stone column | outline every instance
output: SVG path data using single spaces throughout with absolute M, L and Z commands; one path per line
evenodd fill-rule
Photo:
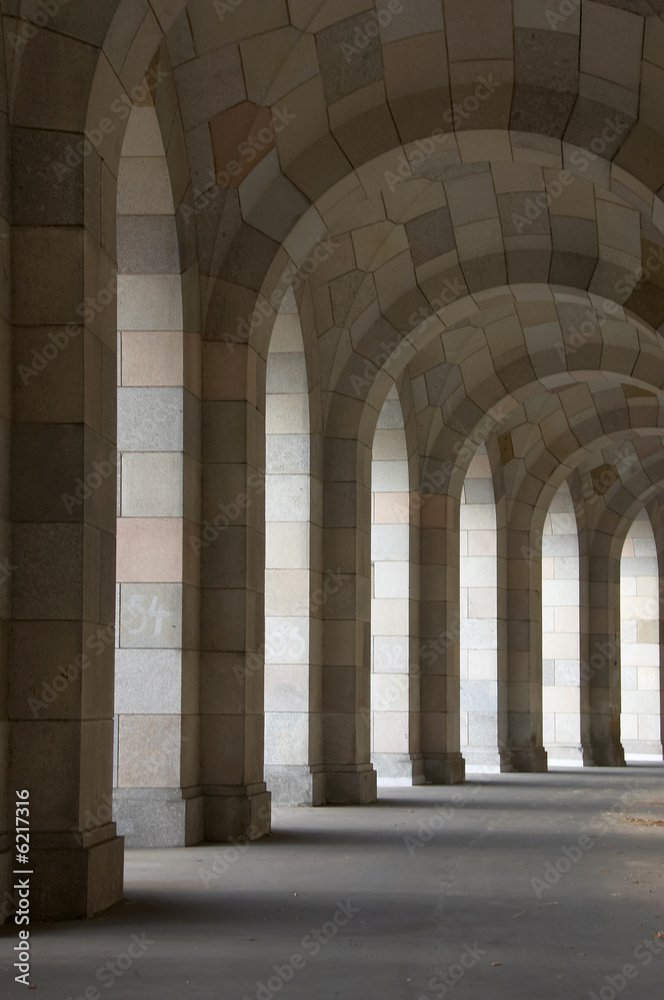
M 122 897 L 123 844 L 111 822 L 116 472 L 115 462 L 116 342 L 114 227 L 99 230 L 99 214 L 91 211 L 84 226 L 82 192 L 98 207 L 104 169 L 95 153 L 59 176 L 52 169 L 53 161 L 65 158 L 67 145 L 84 136 L 18 128 L 14 140 L 15 177 L 35 177 L 33 187 L 16 187 L 13 242 L 13 361 L 14 379 L 12 449 L 12 620 L 9 657 L 10 789 L 30 792 L 32 919 L 88 917 Z
M 270 797 L 263 778 L 264 716 L 264 607 L 265 415 L 258 405 L 260 383 L 264 402 L 265 362 L 250 345 L 207 340 L 203 342 L 203 463 L 201 557 L 201 781 L 205 802 L 205 838 L 211 840 L 225 840 L 243 835 L 254 840 L 270 830 Z
M 598 766 L 621 766 L 625 763 L 620 734 L 621 693 L 620 672 L 620 555 L 615 556 L 612 551 L 613 536 L 597 529 L 593 534 L 589 558 L 589 599 L 587 649 L 588 658 L 581 668 L 581 736 L 584 764 Z
M 500 745 L 501 767 L 503 771 L 541 772 L 547 770 L 547 756 L 543 746 L 542 690 L 541 575 L 541 533 L 531 529 L 532 511 L 515 501 L 508 515 L 506 580 L 507 584 L 507 657 L 508 679 L 506 694 L 507 702 L 507 742 Z
M 12 349 L 10 267 L 10 192 L 3 183 L 0 193 L 0 336 L 0 690 L 7 691 L 7 648 L 11 607 L 11 583 L 14 566 L 11 555 L 10 490 L 10 445 L 12 402 Z M 4 793 L 0 797 L 0 925 L 13 911 L 13 899 L 11 894 L 13 859 L 10 815 L 7 798 Z M 9 728 L 7 714 L 7 700 L 4 696 L 0 701 L 0 787 L 7 788 L 8 746 Z M 6 178 L 9 173 L 9 148 L 7 140 L 7 110 L 3 101 L 0 107 L 0 168 Z M 0 58 L 0 67 L 4 73 L 4 60 Z
M 465 775 L 465 765 L 460 750 L 460 657 L 459 566 L 459 501 L 450 495 L 429 494 L 423 500 L 420 515 L 421 526 L 420 545 L 421 578 L 420 597 L 420 725 L 424 781 L 433 784 L 449 784 L 463 782 Z
M 323 509 L 323 556 L 324 574 L 334 574 L 339 586 L 330 594 L 323 607 L 322 746 L 325 779 L 325 802 L 332 804 L 359 804 L 376 801 L 376 773 L 370 762 L 370 693 L 371 675 L 370 636 L 371 446 L 356 440 L 354 430 L 352 438 L 337 439 L 329 437 L 324 442 L 325 474 Z

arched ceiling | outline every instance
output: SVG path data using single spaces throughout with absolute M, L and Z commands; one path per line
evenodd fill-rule
M 595 320 L 592 336 L 576 352 L 565 335 L 577 314 L 593 315 L 593 298 L 566 290 L 550 290 L 550 299 L 527 299 L 527 310 L 521 311 L 520 293 L 533 290 L 521 285 L 511 290 L 512 302 L 503 288 L 472 317 L 474 323 L 439 333 L 410 363 L 408 370 L 420 437 L 424 481 L 442 470 L 450 492 L 457 495 L 475 448 L 482 441 L 496 441 L 492 453 L 500 455 L 501 475 L 495 491 L 506 496 L 511 507 L 521 504 L 547 509 L 556 488 L 576 470 L 591 483 L 590 493 L 618 503 L 608 486 L 630 482 L 629 490 L 646 502 L 652 481 L 644 472 L 646 460 L 651 471 L 662 471 L 651 456 L 660 451 L 664 429 L 664 373 L 661 336 L 622 313 L 609 320 Z M 612 468 L 609 483 L 592 478 L 596 469 Z M 552 311 L 546 321 L 528 325 L 544 307 Z
M 94 86 L 101 95 L 115 77 L 128 89 L 140 82 L 159 44 L 165 44 L 183 125 L 191 183 L 189 203 L 196 216 L 203 273 L 258 291 L 280 244 L 308 206 L 361 166 L 400 147 L 439 134 L 465 133 L 463 159 L 477 131 L 511 132 L 522 161 L 535 160 L 556 171 L 561 155 L 568 161 L 585 148 L 588 180 L 607 182 L 609 162 L 626 173 L 614 179 L 626 188 L 627 201 L 644 200 L 664 214 L 664 205 L 651 199 L 664 187 L 664 114 L 660 97 L 664 80 L 663 0 L 637 2 L 553 0 L 286 0 L 97 0 L 93 8 L 62 6 L 46 28 L 80 42 L 80 61 L 91 60 L 95 44 L 104 51 L 94 73 Z M 10 105 L 17 125 L 38 118 L 45 125 L 58 94 L 51 81 L 68 75 L 62 52 L 50 54 L 41 39 L 12 53 Z M 34 0 L 3 0 L 6 31 L 17 28 L 16 14 L 34 18 Z M 199 206 L 219 179 L 215 196 Z
M 513 459 L 530 475 L 550 455 L 558 462 L 593 463 L 618 431 L 606 423 L 629 417 L 629 433 L 660 426 L 652 401 L 638 390 L 664 385 L 664 353 L 656 331 L 664 324 L 664 0 L 264 0 L 99 0 L 93 5 L 63 5 L 31 43 L 9 52 L 8 81 L 10 119 L 16 127 L 73 130 L 94 127 L 119 91 L 138 85 L 161 45 L 168 97 L 178 112 L 161 118 L 180 122 L 188 179 L 180 221 L 196 231 L 208 339 L 235 340 L 258 304 L 265 310 L 253 339 L 264 356 L 280 294 L 296 286 L 312 300 L 322 392 L 331 427 L 343 408 L 359 415 L 380 405 L 393 380 L 408 373 L 424 456 L 448 453 L 455 434 L 485 440 L 477 428 L 498 401 L 509 398 L 513 436 L 521 410 L 530 428 L 526 451 Z M 33 0 L 1 0 L 5 35 L 35 21 L 37 7 Z M 98 149 L 116 177 L 120 130 Z M 567 411 L 584 396 L 588 418 Z M 584 378 L 583 371 L 603 371 L 607 381 Z M 329 250 L 310 264 L 320 240 Z M 74 97 L 82 87 L 85 116 Z

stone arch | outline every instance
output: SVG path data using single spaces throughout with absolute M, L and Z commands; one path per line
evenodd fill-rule
M 565 369 L 557 376 L 552 371 L 535 382 L 528 382 L 536 370 L 535 364 L 522 365 L 522 376 L 527 384 L 518 385 L 513 353 L 506 367 L 502 367 L 500 354 L 484 363 L 486 374 L 482 376 L 481 334 L 476 327 L 467 331 L 476 341 L 460 355 L 475 358 L 474 376 L 482 387 L 483 408 L 475 406 L 475 425 L 464 413 L 466 398 L 460 386 L 455 391 L 461 409 L 443 411 L 444 424 L 429 455 L 457 454 L 466 468 L 480 440 L 498 438 L 507 463 L 517 454 L 517 477 L 505 470 L 509 514 L 508 573 L 507 582 L 509 615 L 507 649 L 511 649 L 508 688 L 503 690 L 510 701 L 519 699 L 519 685 L 527 685 L 532 701 L 523 719 L 513 718 L 513 732 L 520 732 L 541 714 L 540 687 L 539 616 L 541 533 L 548 503 L 559 484 L 600 447 L 630 435 L 638 439 L 647 425 L 655 430 L 660 422 L 657 373 L 655 368 L 649 390 L 633 373 L 642 372 L 634 356 L 623 369 L 626 374 L 601 376 L 606 380 L 593 385 L 586 372 Z M 575 421 L 573 434 L 558 398 L 587 383 L 586 401 L 571 411 L 584 419 Z M 460 479 L 460 465 L 452 469 L 447 459 L 448 471 L 444 480 L 457 489 Z M 606 392 L 611 407 L 596 405 L 595 417 L 591 420 L 584 411 Z M 518 438 L 519 448 L 508 440 L 529 420 L 533 421 L 527 436 Z M 618 402 L 613 385 L 619 387 L 622 381 L 627 387 Z M 564 350 L 559 353 L 558 365 L 562 367 L 568 352 Z M 656 336 L 644 332 L 644 347 Z M 446 359 L 444 332 L 441 337 L 442 359 Z M 443 377 L 454 382 L 449 365 Z M 431 383 L 436 393 L 446 382 Z M 522 407 L 528 403 L 530 416 L 526 418 Z M 500 407 L 506 397 L 510 404 L 501 411 Z M 560 326 L 548 336 L 560 336 Z M 431 470 L 440 459 L 430 459 Z M 540 349 L 546 350 L 546 342 L 541 340 Z M 447 672 L 455 669 L 451 659 Z M 452 350 L 450 361 L 458 361 Z M 464 377 L 463 359 L 459 366 Z M 453 601 L 453 584 L 449 592 Z
M 449 167 L 442 171 L 435 153 L 423 157 L 416 174 L 410 173 L 391 191 L 384 157 L 347 176 L 306 211 L 293 230 L 293 238 L 299 241 L 306 231 L 310 237 L 301 261 L 321 237 L 330 232 L 338 247 L 330 267 L 319 269 L 316 281 L 344 279 L 338 291 L 346 297 L 354 281 L 358 291 L 354 323 L 374 300 L 387 318 L 409 334 L 428 324 L 424 320 L 468 294 L 507 282 L 573 284 L 642 310 L 643 282 L 659 281 L 661 235 L 653 202 L 625 200 L 624 175 L 607 166 L 606 179 L 585 176 L 583 169 L 559 170 L 566 182 L 557 181 L 554 193 L 546 191 L 553 160 L 534 151 L 528 167 L 533 192 L 523 191 L 524 163 L 518 159 L 518 136 L 507 136 L 491 168 L 469 149 L 462 160 L 456 135 L 445 136 Z M 519 207 L 523 213 L 530 207 L 535 213 L 531 220 L 522 215 L 524 232 L 512 234 Z M 527 228 L 539 222 L 541 249 L 537 252 Z M 366 222 L 362 234 L 349 240 L 348 223 Z M 278 258 L 277 243 L 265 259 L 265 274 Z M 261 296 L 269 302 L 274 282 L 268 275 Z M 662 318 L 649 312 L 646 319 L 658 326 Z M 580 259 L 588 259 L 587 276 L 583 278 Z M 577 232 L 579 226 L 588 233 L 584 243 Z M 363 328 L 360 323 L 353 338 L 356 345 Z M 225 292 L 234 295 L 232 284 L 224 283 Z M 348 270 L 354 257 L 358 274 Z M 376 201 L 382 191 L 386 206 Z M 499 257 L 503 262 L 498 271 L 494 263 Z M 528 270 L 519 272 L 519 259 Z

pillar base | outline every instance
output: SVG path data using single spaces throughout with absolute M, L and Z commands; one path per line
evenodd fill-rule
M 90 846 L 77 847 L 63 846 L 71 844 L 71 834 L 42 834 L 31 844 L 30 859 L 33 873 L 30 877 L 30 917 L 36 921 L 80 919 L 89 918 L 120 901 L 123 895 L 124 845 L 123 838 L 115 835 L 115 823 L 94 832 L 97 838 L 109 829 L 113 835 Z
M 500 773 L 500 757 L 496 747 L 474 747 L 464 747 L 462 752 L 465 762 L 466 774 L 490 774 Z
M 320 804 L 334 804 L 359 805 L 377 802 L 377 775 L 371 764 L 345 766 L 340 765 L 325 770 L 325 802 Z
M 214 842 L 222 842 L 241 837 L 256 840 L 269 833 L 271 828 L 271 794 L 266 789 L 265 782 L 250 785 L 216 786 L 203 786 L 204 804 L 204 839 Z
M 522 747 L 500 748 L 501 769 L 503 773 L 515 772 L 522 773 L 546 773 L 548 769 L 548 760 L 547 753 L 542 746 L 536 747 Z
M 325 777 L 320 769 L 314 770 L 310 765 L 270 765 L 266 764 L 264 770 L 266 784 L 270 791 L 273 803 L 279 806 L 290 807 L 303 805 L 312 806 L 322 805 L 324 801 L 325 787 Z
M 626 758 L 631 756 L 637 760 L 642 759 L 646 760 L 650 758 L 654 760 L 663 760 L 663 750 L 662 743 L 654 741 L 644 741 L 624 741 L 623 746 Z
M 625 755 L 623 747 L 620 743 L 615 744 L 585 744 L 583 747 L 583 766 L 612 767 L 620 767 L 625 766 Z
M 412 755 L 405 753 L 374 753 L 371 757 L 371 762 L 377 772 L 378 778 L 378 786 L 388 787 L 393 786 L 411 786 L 423 783 L 423 770 L 421 757 L 417 755 Z
M 465 782 L 465 761 L 460 751 L 440 754 L 423 754 L 423 771 L 424 783 L 435 785 L 444 785 L 459 784 Z
M 568 764 L 571 766 L 580 765 L 583 760 L 583 750 L 580 744 L 575 744 L 561 745 L 551 744 L 547 752 L 550 765 L 555 762 L 557 766 L 564 766 Z
M 127 847 L 184 847 L 200 843 L 204 836 L 204 801 L 199 788 L 191 789 L 165 788 L 115 788 L 113 795 L 113 813 L 119 834 L 123 836 Z

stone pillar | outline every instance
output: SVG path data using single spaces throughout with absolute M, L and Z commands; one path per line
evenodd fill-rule
M 611 552 L 613 536 L 601 531 L 595 531 L 589 555 L 589 599 L 587 647 L 588 659 L 581 667 L 581 735 L 584 764 L 599 766 L 622 766 L 625 762 L 620 732 L 621 693 L 620 670 L 620 555 L 616 556 Z
M 260 383 L 264 401 L 265 363 L 252 346 L 207 340 L 203 341 L 203 453 L 201 585 L 201 781 L 205 802 L 205 839 L 220 841 L 243 835 L 255 839 L 270 831 L 270 797 L 263 778 L 264 716 L 264 605 L 265 417 L 258 405 Z
M 542 692 L 541 573 L 541 534 L 530 527 L 532 512 L 522 504 L 514 501 L 508 519 L 510 526 L 507 530 L 507 646 L 508 661 L 507 706 L 507 742 L 500 745 L 501 767 L 503 771 L 540 772 L 547 770 L 547 756 L 543 746 Z
M 325 779 L 325 802 L 331 804 L 361 804 L 376 801 L 376 773 L 370 762 L 370 727 L 371 641 L 370 608 L 371 446 L 356 440 L 354 430 L 352 438 L 336 439 L 328 437 L 324 442 L 325 472 L 323 511 L 323 557 L 324 573 L 334 573 L 340 586 L 328 598 L 323 608 L 322 746 Z
M 118 443 L 121 473 L 118 501 L 118 627 L 116 658 L 116 738 L 117 752 L 114 809 L 119 831 L 125 835 L 128 846 L 185 846 L 203 838 L 203 804 L 199 783 L 199 672 L 198 667 L 200 526 L 200 383 L 199 284 L 196 264 L 182 274 L 174 211 L 174 197 L 157 112 L 150 102 L 132 110 L 126 131 L 118 178 L 118 323 L 121 358 L 118 368 Z
M 0 193 L 0 344 L 0 690 L 7 691 L 7 649 L 11 603 L 11 583 L 14 566 L 11 555 L 10 492 L 10 449 L 12 398 L 12 346 L 10 280 L 10 200 L 8 187 L 3 184 Z M 12 810 L 8 806 L 8 800 L 4 793 L 0 797 L 0 925 L 14 911 L 11 891 L 13 866 L 11 827 Z M 0 787 L 7 789 L 8 741 L 9 732 L 6 696 L 0 699 Z M 0 108 L 0 167 L 5 177 L 9 176 L 9 148 L 7 140 L 7 112 L 4 103 Z M 4 61 L 0 56 L 0 66 L 4 73 Z
M 423 499 L 420 515 L 421 525 L 420 558 L 421 570 L 420 605 L 420 705 L 421 747 L 424 781 L 431 784 L 450 784 L 464 782 L 465 766 L 460 750 L 460 664 L 459 559 L 459 501 L 450 495 L 430 494 Z
M 51 169 L 55 158 L 84 136 L 16 129 L 14 176 L 35 178 L 33 186 L 16 189 L 13 242 L 13 361 L 14 379 L 12 449 L 12 623 L 9 658 L 10 791 L 27 789 L 30 799 L 32 890 L 32 919 L 78 918 L 90 916 L 122 898 L 123 844 L 111 819 L 112 772 L 116 466 L 115 461 L 116 334 L 114 227 L 100 234 L 94 211 L 83 224 L 83 189 L 91 204 L 99 205 L 102 167 L 95 153 L 60 177 Z

